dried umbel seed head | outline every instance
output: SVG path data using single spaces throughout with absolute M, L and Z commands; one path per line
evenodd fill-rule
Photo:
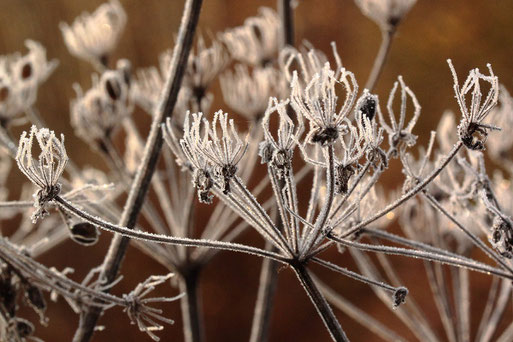
M 58 63 L 56 60 L 48 61 L 46 57 L 46 51 L 41 44 L 27 39 L 25 43 L 29 51 L 25 56 L 18 53 L 12 55 L 0 56 L 0 122 L 5 125 L 16 116 L 24 112 L 35 103 L 37 96 L 37 91 L 40 84 L 45 81 L 54 70 Z
M 189 114 L 184 123 L 184 136 L 180 142 L 183 152 L 195 168 L 205 170 L 213 170 L 211 175 L 225 193 L 230 192 L 230 181 L 235 175 L 237 169 L 237 165 L 243 157 L 248 145 L 247 140 L 244 142 L 240 139 L 234 125 L 233 119 L 228 120 L 228 114 L 218 110 L 214 115 L 211 126 L 207 120 L 202 121 L 202 113 L 192 115 L 193 119 L 192 125 L 189 124 Z M 201 127 L 201 126 L 203 126 L 203 133 Z
M 283 28 L 278 14 L 273 9 L 262 7 L 259 11 L 259 15 L 246 19 L 244 25 L 226 31 L 218 37 L 226 46 L 232 57 L 237 60 L 255 66 L 265 66 L 271 62 L 278 54 Z
M 291 105 L 299 117 L 306 117 L 310 122 L 310 131 L 305 139 L 313 143 L 317 143 L 323 146 L 329 145 L 336 141 L 340 134 L 344 132 L 348 128 L 345 123 L 345 119 L 350 112 L 354 104 L 358 90 L 358 86 L 354 75 L 350 72 L 342 69 L 339 77 L 336 77 L 335 71 L 331 70 L 329 63 L 326 63 L 323 69 L 316 73 L 305 89 L 299 83 L 297 74 L 295 71 L 291 85 Z M 346 95 L 344 103 L 340 106 L 337 105 L 338 99 L 336 88 L 339 83 L 345 89 Z M 336 107 L 341 107 L 338 111 Z
M 129 78 L 126 64 L 122 68 L 117 70 L 109 70 L 103 73 L 100 79 L 93 77 L 93 87 L 84 94 L 79 85 L 73 85 L 77 94 L 77 98 L 71 102 L 71 122 L 75 129 L 77 135 L 86 141 L 100 147 L 103 140 L 109 138 L 120 125 L 121 121 L 133 111 L 133 105 L 130 95 Z
M 275 68 L 271 67 L 255 67 L 251 73 L 246 66 L 238 64 L 235 68 L 235 72 L 228 71 L 221 75 L 220 80 L 223 97 L 227 105 L 228 105 L 238 113 L 253 121 L 257 121 L 261 119 L 268 106 L 269 97 L 283 98 L 287 96 L 288 90 L 288 84 L 283 76 L 282 72 Z
M 68 157 L 64 145 L 64 136 L 61 134 L 61 140 L 57 139 L 54 132 L 44 128 L 39 129 L 33 125 L 29 134 L 23 132 L 20 138 L 18 150 L 16 157 L 17 164 L 19 168 L 27 177 L 30 181 L 36 185 L 39 189 L 35 196 L 35 201 L 34 205 L 36 209 L 32 216 L 32 220 L 35 224 L 38 218 L 43 217 L 49 213 L 46 210 L 46 204 L 57 196 L 60 192 L 61 187 L 58 181 L 63 172 L 68 161 Z M 32 152 L 35 137 L 41 151 L 37 160 L 33 159 Z
M 467 148 L 471 150 L 483 150 L 488 134 L 489 129 L 498 129 L 494 126 L 483 124 L 482 122 L 488 115 L 498 102 L 499 90 L 498 78 L 494 74 L 490 64 L 487 65 L 490 75 L 488 76 L 481 74 L 477 68 L 470 71 L 467 78 L 460 89 L 459 83 L 456 72 L 451 60 L 447 60 L 453 76 L 455 96 L 462 114 L 462 119 L 458 127 L 458 134 L 460 139 Z M 491 86 L 483 102 L 480 81 L 487 83 Z M 467 107 L 466 98 L 469 93 L 471 93 L 471 102 L 470 107 Z
M 362 95 L 358 100 L 355 106 L 355 110 L 360 112 L 363 119 L 363 116 L 367 117 L 371 122 L 376 114 L 378 103 L 378 95 L 370 94 L 366 88 Z
M 408 289 L 404 287 L 398 287 L 394 293 L 393 295 L 393 299 L 394 303 L 393 305 L 394 309 L 398 307 L 398 306 L 402 304 L 406 301 L 406 297 L 408 294 Z
M 416 2 L 416 0 L 355 0 L 356 3 L 360 8 L 363 14 L 379 25 L 382 30 L 386 32 L 393 31 L 406 14 Z
M 61 23 L 60 26 L 66 45 L 71 54 L 77 57 L 96 64 L 106 64 L 108 57 L 115 48 L 126 23 L 126 14 L 118 0 L 111 0 L 107 3 L 104 3 L 91 14 L 84 12 L 75 20 L 71 26 L 65 23 Z

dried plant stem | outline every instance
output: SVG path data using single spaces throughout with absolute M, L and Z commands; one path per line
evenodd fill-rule
M 372 92 L 380 76 L 389 53 L 392 41 L 394 37 L 395 33 L 395 28 L 391 28 L 390 30 L 382 31 L 382 41 L 377 55 L 374 61 L 373 67 L 366 83 L 365 88 Z
M 74 206 L 69 202 L 61 197 L 57 196 L 54 200 L 65 210 L 104 230 L 115 233 L 123 237 L 142 240 L 162 244 L 176 245 L 192 247 L 203 247 L 214 248 L 256 255 L 261 257 L 268 258 L 284 263 L 289 263 L 289 259 L 279 254 L 268 251 L 262 249 L 241 244 L 201 239 L 196 239 L 155 234 L 116 225 L 110 223 L 83 211 Z
M 364 251 L 368 251 L 393 255 L 398 255 L 415 258 L 447 264 L 453 266 L 460 267 L 487 274 L 493 274 L 500 277 L 513 280 L 513 276 L 510 272 L 506 272 L 502 270 L 461 256 L 455 257 L 417 250 L 386 246 L 373 245 L 355 242 L 328 234 L 328 238 L 347 247 L 353 247 Z
M 428 184 L 439 175 L 439 174 L 452 159 L 456 155 L 463 145 L 460 139 L 453 147 L 446 157 L 442 160 L 441 164 L 426 177 L 423 181 L 419 183 L 413 188 L 401 197 L 371 217 L 357 224 L 347 231 L 343 233 L 342 238 L 349 236 L 358 231 L 363 227 L 377 220 L 401 205 L 408 200 L 414 196 L 419 192 Z
M 185 296 L 181 301 L 182 317 L 183 321 L 184 341 L 189 342 L 199 342 L 204 341 L 204 333 L 199 292 L 199 280 L 201 268 L 189 267 L 181 274 L 181 284 L 180 282 L 181 292 L 185 292 Z
M 301 283 L 322 319 L 331 336 L 332 340 L 338 342 L 345 341 L 349 341 L 346 335 L 325 298 L 320 291 L 303 263 L 299 262 L 291 265 Z
M 294 46 L 294 18 L 292 4 L 293 0 L 278 0 L 278 5 L 277 3 L 278 10 L 283 26 L 283 35 L 282 40 L 283 46 Z
M 263 259 L 259 282 L 259 287 L 255 307 L 251 329 L 250 342 L 264 342 L 268 340 L 268 336 L 270 324 L 270 320 L 277 283 L 277 272 L 279 264 L 275 261 L 268 259 Z M 266 249 L 272 248 L 271 243 L 266 243 Z
M 176 103 L 179 89 L 180 89 L 194 35 L 199 17 L 202 0 L 186 0 L 177 40 L 174 50 L 170 68 L 158 112 L 155 114 L 145 148 L 141 164 L 133 182 L 120 222 L 122 226 L 134 227 L 155 170 L 159 154 L 163 144 L 161 126 L 167 117 L 171 116 Z M 120 267 L 129 242 L 128 238 L 117 234 L 113 239 L 104 261 L 100 278 L 108 284 L 115 279 Z M 74 342 L 84 342 L 90 340 L 102 309 L 90 308 L 82 319 L 73 339 Z

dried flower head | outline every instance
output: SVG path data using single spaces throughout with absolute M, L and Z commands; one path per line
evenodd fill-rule
M 259 65 L 264 66 L 270 63 L 277 56 L 281 37 L 282 27 L 278 14 L 270 8 L 263 7 L 259 9 L 259 15 L 246 19 L 243 26 L 237 27 L 226 31 L 219 36 L 219 40 L 223 41 L 232 57 L 237 60 L 255 66 Z
M 354 0 L 364 15 L 366 16 L 378 24 L 383 31 L 390 31 L 395 29 L 395 28 L 411 8 L 416 2 L 416 0 Z
M 237 169 L 237 165 L 242 158 L 247 148 L 247 142 L 243 142 L 239 137 L 234 125 L 233 119 L 228 120 L 228 115 L 220 110 L 215 113 L 211 127 L 207 120 L 202 119 L 202 113 L 193 115 L 193 122 L 190 128 L 184 122 L 184 137 L 181 141 L 182 148 L 191 163 L 198 169 L 202 170 L 200 175 L 195 171 L 195 184 L 198 188 L 199 180 L 210 188 L 212 188 L 210 182 L 212 178 L 217 182 L 219 186 L 225 194 L 230 193 L 230 180 L 235 176 Z M 200 137 L 200 127 L 203 120 L 205 128 L 203 137 Z M 210 166 L 209 170 L 205 170 L 205 162 Z M 218 122 L 221 130 L 221 137 L 218 133 Z
M 12 55 L 0 56 L 0 122 L 3 126 L 14 117 L 33 105 L 36 102 L 38 86 L 47 79 L 54 70 L 58 63 L 56 60 L 48 61 L 46 57 L 46 51 L 42 45 L 32 40 L 27 40 L 25 44 L 30 52 L 22 56 L 18 53 Z
M 61 187 L 58 181 L 64 170 L 68 160 L 64 144 L 64 137 L 62 134 L 60 140 L 56 137 L 54 132 L 46 128 L 39 129 L 33 125 L 29 133 L 25 131 L 21 134 L 16 160 L 19 168 L 27 177 L 30 181 L 36 185 L 39 189 L 35 195 L 35 201 L 34 205 L 36 209 L 32 216 L 32 221 L 35 222 L 49 213 L 46 210 L 46 204 L 59 194 Z M 34 136 L 41 150 L 37 161 L 32 157 L 32 151 L 34 140 Z
M 305 139 L 313 143 L 318 143 L 323 146 L 333 143 L 339 136 L 339 134 L 345 132 L 347 128 L 344 120 L 351 110 L 355 102 L 358 90 L 358 86 L 353 73 L 342 68 L 340 78 L 335 78 L 335 73 L 330 67 L 329 63 L 326 63 L 322 70 L 316 73 L 304 91 L 298 81 L 297 73 L 296 72 L 291 84 L 292 89 L 291 100 L 291 104 L 295 111 L 306 118 L 310 121 L 310 131 Z M 336 93 L 336 84 L 342 84 L 346 92 L 346 96 L 343 104 L 337 112 L 337 105 L 338 97 Z
M 162 310 L 149 306 L 149 304 L 175 301 L 181 298 L 183 294 L 173 297 L 161 297 L 143 298 L 156 288 L 155 287 L 162 284 L 170 279 L 174 274 L 171 273 L 164 276 L 151 276 L 143 282 L 137 285 L 137 286 L 133 291 L 128 294 L 123 295 L 123 298 L 126 302 L 126 306 L 124 310 L 127 314 L 133 324 L 137 324 L 140 331 L 145 332 L 155 341 L 161 340 L 152 332 L 162 330 L 163 326 L 158 321 L 170 324 L 174 324 L 174 321 L 162 315 Z
M 103 139 L 110 137 L 114 130 L 119 127 L 121 120 L 133 112 L 133 103 L 130 96 L 130 86 L 124 68 L 116 70 L 107 70 L 102 74 L 99 80 L 97 75 L 93 75 L 93 87 L 84 94 L 81 88 L 78 84 L 73 85 L 77 94 L 77 98 L 71 102 L 71 122 L 75 129 L 77 135 L 89 142 L 99 143 Z
M 417 136 L 412 133 L 412 131 L 421 113 L 421 108 L 415 95 L 411 89 L 405 85 L 403 79 L 400 75 L 397 82 L 395 82 L 388 99 L 387 108 L 390 120 L 390 125 L 387 124 L 378 106 L 378 113 L 381 125 L 388 134 L 390 146 L 397 148 L 399 152 L 404 152 L 406 147 L 412 147 L 416 142 Z M 397 122 L 393 108 L 393 104 L 399 84 L 401 89 L 400 98 L 401 103 L 400 108 L 399 120 Z M 409 96 L 414 107 L 413 116 L 407 125 L 406 123 L 407 101 Z
M 60 23 L 60 28 L 62 32 L 66 46 L 72 55 L 90 62 L 94 64 L 100 64 L 105 65 L 109 56 L 116 46 L 126 23 L 127 18 L 124 10 L 118 0 L 111 0 L 107 3 L 104 3 L 91 14 L 85 12 L 75 19 L 71 26 L 65 23 Z
M 204 39 L 201 35 L 197 40 L 196 49 L 191 51 L 189 55 L 188 63 L 183 82 L 184 86 L 188 87 L 192 91 L 193 95 L 197 100 L 201 100 L 205 95 L 206 91 L 212 82 L 224 68 L 225 68 L 229 61 L 228 55 L 220 42 L 213 40 L 211 46 L 207 48 Z
M 246 66 L 240 64 L 235 67 L 235 73 L 227 72 L 220 76 L 220 80 L 223 97 L 227 105 L 228 105 L 238 113 L 251 120 L 257 120 L 262 117 L 267 107 L 270 97 L 283 98 L 287 96 L 288 90 L 288 85 L 282 74 L 279 70 L 272 67 L 255 67 L 251 74 Z
M 453 76 L 455 96 L 459 105 L 462 115 L 462 119 L 458 127 L 458 134 L 461 140 L 466 147 L 472 150 L 483 150 L 488 134 L 487 129 L 498 129 L 493 126 L 483 124 L 482 122 L 488 115 L 498 102 L 499 90 L 498 78 L 494 74 L 490 64 L 487 65 L 490 75 L 488 76 L 481 74 L 478 68 L 471 70 L 467 78 L 460 89 L 459 83 L 456 72 L 451 60 L 447 60 Z M 483 102 L 480 81 L 490 84 L 490 88 Z M 467 107 L 466 98 L 468 93 L 471 93 L 470 107 Z
M 296 126 L 287 113 L 287 109 L 289 105 L 289 100 L 278 102 L 278 98 L 270 98 L 268 107 L 262 120 L 262 125 L 264 133 L 265 139 L 260 145 L 260 149 L 259 153 L 262 159 L 262 163 L 270 163 L 277 171 L 278 178 L 283 178 L 290 171 L 292 163 L 293 151 L 304 129 L 303 121 L 301 117 L 297 118 L 298 123 Z M 269 124 L 273 113 L 277 113 L 279 117 L 279 125 L 277 133 L 277 139 L 272 135 Z
M 150 67 L 137 70 L 137 76 L 130 88 L 131 93 L 130 96 L 137 105 L 150 114 L 155 113 L 161 97 L 165 81 L 169 69 L 171 57 L 171 51 L 169 50 L 159 55 L 159 67 Z M 179 91 L 177 101 L 172 116 L 178 120 L 183 121 L 184 113 L 188 110 L 193 96 L 192 91 L 189 87 L 182 86 Z M 203 96 L 201 103 L 202 110 L 207 111 L 212 100 L 211 96 Z

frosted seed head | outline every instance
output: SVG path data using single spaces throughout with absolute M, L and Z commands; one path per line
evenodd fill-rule
M 354 0 L 364 15 L 375 22 L 383 30 L 387 32 L 395 30 L 396 27 L 411 8 L 416 2 L 416 0 Z
M 38 218 L 47 215 L 46 204 L 53 199 L 60 193 L 61 187 L 58 181 L 63 172 L 68 161 L 68 157 L 64 145 L 64 137 L 62 134 L 60 140 L 56 138 L 55 133 L 45 128 L 39 129 L 33 125 L 29 133 L 23 132 L 20 139 L 16 160 L 20 171 L 26 175 L 28 179 L 38 187 L 38 192 L 34 195 L 36 211 L 32 214 L 32 221 L 36 222 Z M 41 151 L 37 159 L 33 159 L 32 152 L 35 137 Z
M 394 293 L 393 296 L 393 308 L 396 309 L 399 305 L 403 304 L 406 300 L 406 296 L 408 295 L 408 289 L 404 287 L 398 287 Z
M 71 26 L 65 23 L 60 24 L 65 43 L 70 53 L 76 57 L 92 63 L 105 65 L 108 57 L 116 47 L 125 26 L 127 18 L 124 10 L 118 0 L 111 0 L 107 3 L 104 3 L 91 14 L 85 12 L 75 19 Z

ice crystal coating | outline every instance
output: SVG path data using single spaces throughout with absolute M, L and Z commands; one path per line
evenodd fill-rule
M 452 73 L 454 81 L 454 90 L 456 98 L 462 114 L 462 119 L 458 127 L 458 134 L 461 140 L 466 147 L 472 150 L 483 150 L 488 134 L 488 129 L 498 129 L 494 126 L 487 125 L 482 123 L 498 102 L 499 92 L 499 86 L 498 79 L 494 74 L 490 64 L 486 65 L 491 75 L 488 76 L 481 74 L 478 68 L 472 69 L 460 89 L 458 78 L 454 67 L 450 59 L 447 60 Z M 483 102 L 480 82 L 489 83 L 490 88 Z M 467 106 L 466 97 L 471 92 L 470 107 Z
M 35 201 L 34 205 L 36 209 L 32 216 L 32 221 L 35 223 L 38 219 L 47 215 L 46 204 L 59 194 L 61 187 L 58 181 L 64 170 L 68 160 L 64 144 L 64 137 L 62 134 L 60 140 L 56 137 L 54 132 L 46 128 L 39 129 L 33 125 L 29 133 L 25 131 L 21 134 L 16 160 L 19 168 L 27 177 L 30 181 L 38 187 L 38 192 L 34 195 Z M 37 159 L 33 159 L 32 152 L 35 137 L 41 152 Z

